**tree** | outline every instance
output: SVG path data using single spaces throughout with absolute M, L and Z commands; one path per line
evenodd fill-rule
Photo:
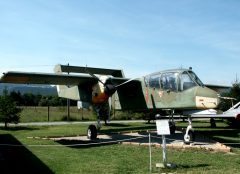
M 8 94 L 8 92 L 5 88 L 3 91 L 3 95 L 1 96 L 0 97 L 0 121 L 5 123 L 5 128 L 7 128 L 8 124 L 9 123 L 13 123 L 17 124 L 19 122 L 20 118 L 20 113 L 22 110 L 22 109 L 17 107 L 16 104 L 11 98 Z
M 18 92 L 15 91 L 11 91 L 10 94 L 11 99 L 16 102 L 16 105 L 20 106 L 18 105 L 22 105 L 23 100 L 22 102 L 22 96 L 19 90 Z
M 37 104 L 36 105 L 34 98 L 35 100 L 35 95 L 34 95 L 31 93 L 25 93 L 24 95 L 23 93 L 23 97 L 24 105 L 27 106 L 36 106 Z
M 236 83 L 234 84 L 233 85 L 233 86 L 230 91 L 230 96 L 237 99 L 238 102 L 240 99 L 240 83 Z
M 227 97 L 235 98 L 238 103 L 240 100 L 240 83 L 236 81 L 235 84 L 234 82 L 229 92 L 222 94 L 222 96 Z M 219 106 L 220 109 L 224 111 L 225 111 L 231 107 L 232 107 L 232 102 L 228 100 L 222 100 Z

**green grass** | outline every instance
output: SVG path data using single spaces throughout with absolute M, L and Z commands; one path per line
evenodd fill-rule
M 57 121 L 66 121 L 67 119 L 67 107 L 49 107 L 49 113 L 48 111 L 48 107 L 38 107 L 40 106 L 35 107 L 31 107 L 27 106 L 28 107 L 20 107 L 24 109 L 21 113 L 20 123 L 21 122 L 25 123 L 28 122 L 36 122 Z M 92 109 L 86 110 L 88 109 L 79 110 L 76 106 L 72 106 L 71 108 L 70 106 L 70 116 L 69 121 L 83 121 L 96 120 L 96 113 L 91 110 Z M 144 116 L 144 114 L 134 113 L 128 113 L 119 111 L 115 111 L 113 115 L 112 113 L 111 119 L 114 120 L 125 120 L 138 119 L 142 119 Z
M 30 122 L 41 122 L 48 121 L 49 118 L 49 121 L 63 121 L 67 120 L 67 107 L 49 107 L 49 112 L 48 111 L 48 107 L 23 107 L 22 106 L 23 110 L 21 113 L 21 117 L 20 122 L 25 122 L 23 123 Z M 84 110 L 78 110 L 77 107 L 70 107 L 70 121 L 76 121 L 93 120 L 96 118 L 93 113 L 92 111 L 83 109 Z
M 79 146 L 69 147 L 57 142 L 51 140 L 37 139 L 28 137 L 61 136 L 68 136 L 72 135 L 85 134 L 87 125 L 81 125 L 41 126 L 13 127 L 8 130 L 0 129 L 0 143 L 17 144 L 26 145 L 22 147 L 0 146 L 0 153 L 9 156 L 6 160 L 0 162 L 1 173 L 42 173 L 73 174 L 78 173 L 89 174 L 96 173 L 101 174 L 144 173 L 149 173 L 149 147 L 124 145 L 119 144 L 111 145 L 100 145 L 96 147 L 83 147 Z M 183 173 L 239 173 L 240 169 L 240 153 L 239 148 L 235 147 L 233 153 L 219 153 L 201 150 L 176 150 L 168 149 L 168 161 L 177 165 L 177 169 L 164 169 L 160 172 Z M 129 124 L 113 124 L 109 126 L 104 126 L 101 132 L 112 132 L 155 129 L 155 124 L 135 123 Z M 205 122 L 193 122 L 195 128 L 203 133 L 211 134 L 211 131 L 218 134 L 218 129 L 222 134 L 221 130 L 229 126 L 221 122 L 217 123 L 217 126 L 221 124 L 220 128 L 214 129 L 209 128 L 209 123 Z M 152 153 L 153 172 L 158 173 L 157 169 L 155 168 L 155 164 L 162 161 L 162 149 L 154 147 Z M 222 137 L 229 137 L 223 140 L 240 140 L 232 134 L 240 129 L 228 129 Z M 176 125 L 185 127 L 186 123 L 178 123 Z M 55 146 L 34 146 L 36 145 L 57 145 Z

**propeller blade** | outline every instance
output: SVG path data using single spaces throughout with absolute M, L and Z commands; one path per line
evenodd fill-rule
M 102 82 L 99 77 L 98 77 L 94 74 L 89 71 L 88 70 L 86 65 L 85 69 L 86 73 L 87 73 L 98 80 L 98 81 L 104 85 L 106 84 Z
M 135 80 L 135 78 L 131 79 L 130 79 L 120 84 L 115 86 L 115 88 L 117 88 L 125 84 L 130 82 L 131 81 Z

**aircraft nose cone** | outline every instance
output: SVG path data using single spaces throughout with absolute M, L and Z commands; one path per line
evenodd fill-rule
M 217 108 L 220 102 L 219 97 L 217 92 L 213 90 L 206 87 L 199 87 L 196 91 L 196 103 L 197 107 L 202 108 L 208 109 L 212 109 Z

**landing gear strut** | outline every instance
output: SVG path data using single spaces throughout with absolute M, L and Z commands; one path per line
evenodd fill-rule
M 211 118 L 210 120 L 211 128 L 216 128 L 216 123 L 214 119 L 215 118 Z
M 185 144 L 189 144 L 193 141 L 195 140 L 195 134 L 192 127 L 192 121 L 190 117 L 188 119 L 189 126 L 188 124 L 184 137 L 184 142 Z
M 169 113 L 169 119 L 168 123 L 169 121 L 169 126 L 170 134 L 175 134 L 176 128 L 176 127 L 173 115 L 174 115 L 174 110 L 171 110 L 171 116 Z M 156 121 L 158 119 L 161 119 L 161 115 L 160 114 L 156 114 L 155 117 Z
M 169 117 L 169 122 L 170 134 L 175 134 L 176 129 L 176 125 L 175 124 L 173 114 L 174 116 L 174 110 L 171 110 L 171 117 Z

